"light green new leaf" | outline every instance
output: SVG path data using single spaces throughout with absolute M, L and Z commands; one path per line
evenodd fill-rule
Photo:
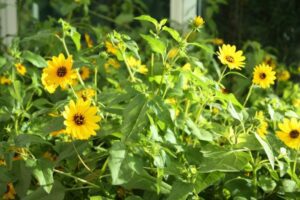
M 187 125 L 191 130 L 192 134 L 196 136 L 199 140 L 208 141 L 212 141 L 213 139 L 213 137 L 211 133 L 203 129 L 199 129 L 195 123 L 194 123 L 190 118 L 186 120 Z
M 6 58 L 2 57 L 0 57 L 0 68 L 5 65 L 7 61 Z
M 29 51 L 24 51 L 23 54 L 23 58 L 35 66 L 39 68 L 43 68 L 47 66 L 47 63 L 44 58 L 39 55 L 36 54 Z
M 164 54 L 166 50 L 166 47 L 164 43 L 160 40 L 151 36 L 147 35 L 141 34 L 141 37 L 147 41 L 153 51 L 157 53 Z
M 271 149 L 270 145 L 265 141 L 256 133 L 254 133 L 256 138 L 262 146 L 264 150 L 267 155 L 269 161 L 272 167 L 272 169 L 274 169 L 275 161 L 274 155 L 272 150 Z
M 156 28 L 158 25 L 158 21 L 154 18 L 150 17 L 152 16 L 146 15 L 142 15 L 140 16 L 134 18 L 134 19 L 142 21 L 147 21 L 153 23 Z
M 178 42 L 182 41 L 181 40 L 180 34 L 174 29 L 170 28 L 166 26 L 165 27 L 164 25 L 163 30 L 169 33 L 172 37 L 172 38 Z
M 243 121 L 243 117 L 242 113 L 238 113 L 230 101 L 228 104 L 228 105 L 227 109 L 231 116 L 236 119 L 240 121 L 240 122 Z

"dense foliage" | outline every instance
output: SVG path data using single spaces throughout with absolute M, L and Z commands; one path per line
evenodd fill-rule
M 117 1 L 113 8 L 120 11 L 109 12 L 109 5 L 102 5 L 89 0 L 67 1 L 52 0 L 50 4 L 56 14 L 41 22 L 36 20 L 27 12 L 21 13 L 23 21 L 20 34 L 8 48 L 1 44 L 0 71 L 0 195 L 5 199 L 89 199 L 93 200 L 108 199 L 144 200 L 167 199 L 172 200 L 191 199 L 297 199 L 300 192 L 299 166 L 300 128 L 300 92 L 299 83 L 292 82 L 289 77 L 299 75 L 299 69 L 287 70 L 283 64 L 277 62 L 276 56 L 265 49 L 257 42 L 249 41 L 239 46 L 225 43 L 222 39 L 213 37 L 209 34 L 215 23 L 209 19 L 196 16 L 188 22 L 189 28 L 184 30 L 176 30 L 170 27 L 167 19 L 158 20 L 147 15 L 141 15 L 148 9 L 140 0 Z M 213 13 L 219 3 L 215 1 L 207 8 Z M 24 11 L 30 7 L 31 0 L 23 4 Z

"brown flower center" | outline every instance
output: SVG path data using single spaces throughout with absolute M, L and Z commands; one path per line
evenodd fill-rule
M 300 133 L 299 134 L 298 130 L 292 130 L 289 134 L 291 138 L 296 139 L 294 138 L 298 138 L 298 137 Z
M 80 76 L 81 75 L 83 74 L 83 70 L 80 69 L 79 72 Z
M 80 114 L 75 114 L 73 118 L 73 119 L 75 123 L 75 124 L 79 126 L 84 124 L 84 116 Z
M 266 74 L 264 73 L 260 73 L 259 77 L 262 79 L 265 79 L 266 78 Z
M 56 73 L 58 77 L 64 77 L 67 73 L 67 68 L 63 66 L 62 66 L 58 68 Z
M 234 62 L 234 58 L 231 56 L 225 56 L 225 58 L 228 62 L 233 63 Z

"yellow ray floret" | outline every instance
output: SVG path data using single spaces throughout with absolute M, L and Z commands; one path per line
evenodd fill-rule
M 72 100 L 70 102 L 68 106 L 65 106 L 65 111 L 63 112 L 63 116 L 65 119 L 64 123 L 66 127 L 66 133 L 69 134 L 75 139 L 85 140 L 96 134 L 95 130 L 97 130 L 101 127 L 97 124 L 100 120 L 100 116 L 97 115 L 98 110 L 96 106 L 91 106 L 91 102 L 89 100 L 85 101 L 81 98 L 79 98 L 76 103 Z
M 289 119 L 284 119 L 283 122 L 278 124 L 278 126 L 280 130 L 276 132 L 277 137 L 282 141 L 289 147 L 295 149 L 299 149 L 300 143 L 300 123 L 297 119 L 293 118 Z
M 231 69 L 235 69 L 239 70 L 244 66 L 245 56 L 244 58 L 242 50 L 236 51 L 236 46 L 234 45 L 229 45 L 223 44 L 222 47 L 219 47 L 219 52 L 217 52 L 218 57 L 222 64 L 226 65 Z
M 273 85 L 276 78 L 275 74 L 277 74 L 271 69 L 273 68 L 263 63 L 259 65 L 254 68 L 253 77 L 253 83 L 258 85 L 263 88 L 269 88 L 271 84 L 272 85 Z

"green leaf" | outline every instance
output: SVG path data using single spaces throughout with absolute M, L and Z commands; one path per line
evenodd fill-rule
M 147 21 L 153 23 L 156 28 L 158 25 L 158 21 L 154 18 L 150 17 L 152 16 L 146 15 L 142 15 L 140 16 L 134 18 L 134 19 L 142 21 Z
M 185 183 L 181 181 L 177 181 L 172 185 L 172 189 L 170 194 L 167 200 L 185 200 L 189 194 L 193 192 L 193 184 L 189 183 Z
M 75 45 L 77 50 L 80 50 L 81 49 L 81 45 L 80 40 L 81 40 L 81 36 L 79 32 L 77 32 L 76 28 L 72 26 L 67 22 L 62 19 L 59 19 L 59 23 L 63 24 L 62 25 L 63 30 L 64 34 L 65 35 L 70 37 L 73 41 Z
M 119 25 L 124 25 L 122 24 L 130 23 L 134 18 L 134 16 L 130 13 L 122 13 L 115 18 L 115 22 Z
M 164 25 L 163 30 L 169 33 L 172 37 L 172 38 L 178 42 L 182 41 L 181 40 L 180 34 L 174 29 L 170 28 L 166 26 L 165 27 Z
M 231 151 L 214 146 L 209 145 L 207 150 L 202 150 L 203 156 L 202 158 L 199 158 L 199 172 L 204 173 L 219 171 L 222 172 L 236 172 L 241 170 L 246 166 L 250 159 L 248 154 L 239 150 L 231 150 Z
M 32 144 L 47 144 L 51 145 L 52 144 L 48 142 L 41 137 L 42 136 L 31 134 L 22 134 L 18 135 L 15 139 L 15 145 L 18 147 L 27 147 L 31 145 Z
M 213 141 L 213 137 L 211 133 L 203 129 L 198 128 L 196 124 L 195 124 L 189 117 L 186 121 L 187 126 L 191 129 L 191 133 L 196 136 L 199 140 L 208 141 Z
M 0 57 L 0 68 L 5 65 L 7 61 L 5 57 Z
M 276 187 L 276 182 L 271 178 L 264 175 L 260 175 L 262 176 L 259 176 L 258 181 L 258 185 L 262 188 L 264 192 L 269 193 L 273 191 Z
M 166 47 L 164 43 L 160 40 L 151 36 L 147 35 L 141 34 L 141 37 L 147 41 L 150 46 L 152 50 L 153 51 L 157 53 L 164 54 L 166 50 Z
M 212 185 L 221 179 L 223 179 L 225 176 L 225 174 L 220 172 L 213 172 L 212 173 L 208 173 L 202 174 L 200 172 L 197 176 L 196 182 L 194 183 L 194 187 L 197 193 L 199 193 L 211 185 Z
M 241 122 L 243 121 L 243 117 L 242 113 L 238 113 L 234 107 L 231 102 L 229 102 L 227 108 L 227 109 L 233 118 L 234 118 L 240 121 Z
M 146 97 L 141 94 L 137 94 L 139 95 L 135 96 L 124 110 L 123 115 L 124 119 L 121 130 L 124 135 L 125 138 L 139 138 L 136 134 L 141 132 L 144 128 L 144 127 L 147 122 L 147 118 L 146 114 L 148 101 Z
M 14 185 L 16 191 L 19 197 L 25 197 L 27 194 L 27 190 L 29 189 L 31 181 L 31 169 L 25 166 L 25 162 L 22 160 L 16 160 L 18 161 L 14 161 L 12 170 L 14 175 L 16 176 L 18 180 L 17 181 Z
M 274 169 L 275 161 L 274 155 L 272 150 L 271 149 L 270 145 L 265 141 L 256 133 L 254 133 L 256 138 L 262 146 L 264 150 L 267 155 L 269 161 L 272 167 L 272 169 Z
M 198 43 L 187 43 L 189 44 L 200 48 L 204 50 L 205 51 L 210 54 L 214 54 L 215 53 L 213 49 L 208 47 L 209 46 Z
M 36 54 L 29 51 L 24 51 L 22 55 L 25 60 L 26 60 L 35 66 L 39 68 L 43 68 L 47 66 L 47 63 L 44 58 L 39 55 Z
M 23 200 L 38 200 L 36 199 L 43 200 L 63 200 L 65 195 L 65 189 L 61 183 L 57 181 L 55 181 L 53 185 L 53 188 L 50 193 L 46 193 L 42 187 L 39 188 L 26 196 Z
M 33 169 L 33 173 L 34 177 L 38 180 L 40 186 L 42 186 L 46 193 L 50 194 L 53 184 L 54 181 L 53 176 L 53 166 L 51 162 L 47 160 L 43 159 L 39 160 L 38 159 L 36 167 Z

